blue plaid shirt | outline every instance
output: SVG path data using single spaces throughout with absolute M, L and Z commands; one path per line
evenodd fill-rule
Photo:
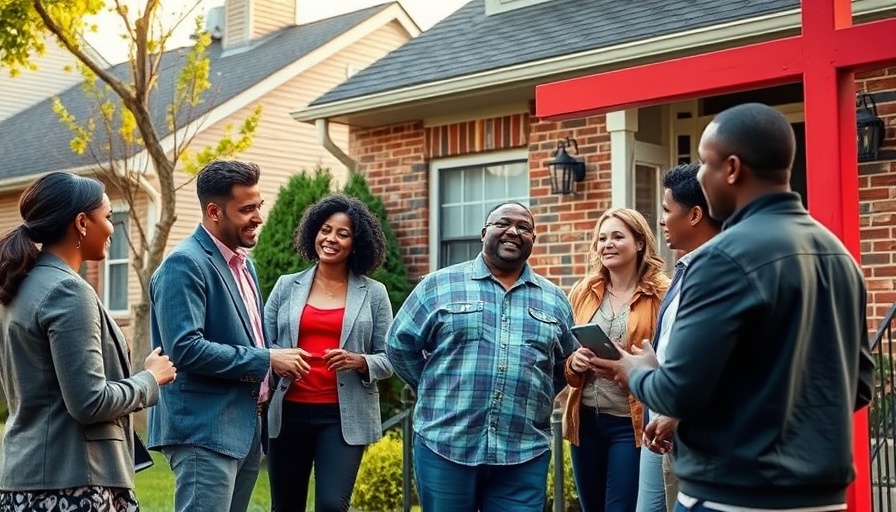
M 416 391 L 417 399 L 414 415 L 414 428 L 423 443 L 436 453 L 456 463 L 467 465 L 506 465 L 524 463 L 546 452 L 550 446 L 550 419 L 554 396 L 565 384 L 562 364 L 578 345 L 569 329 L 573 322 L 571 307 L 565 295 L 558 287 L 525 266 L 519 279 L 508 292 L 492 275 L 480 255 L 474 260 L 442 269 L 426 277 L 413 291 L 395 317 L 387 337 L 387 355 L 396 373 Z

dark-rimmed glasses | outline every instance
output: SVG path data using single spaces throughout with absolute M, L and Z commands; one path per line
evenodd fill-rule
M 484 225 L 487 227 L 492 226 L 502 232 L 508 231 L 511 227 L 515 228 L 519 235 L 534 238 L 535 234 L 534 228 L 527 225 L 521 225 L 500 221 L 493 222 L 489 222 Z

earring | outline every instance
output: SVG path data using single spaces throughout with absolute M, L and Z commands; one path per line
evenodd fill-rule
M 86 231 L 83 231 L 79 233 L 79 239 L 76 245 L 76 248 L 80 248 L 82 239 L 86 236 Z

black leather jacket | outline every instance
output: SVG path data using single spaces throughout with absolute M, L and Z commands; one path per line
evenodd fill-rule
M 664 366 L 656 371 L 636 371 L 630 382 L 634 395 L 656 411 L 681 420 L 675 438 L 674 466 L 683 493 L 699 499 L 746 507 L 777 508 L 820 506 L 845 502 L 845 489 L 855 476 L 852 461 L 853 412 L 871 401 L 873 368 L 866 326 L 866 292 L 862 273 L 842 243 L 829 231 L 808 215 L 795 192 L 763 195 L 732 215 L 722 232 L 697 251 L 685 274 L 678 313 L 672 331 Z

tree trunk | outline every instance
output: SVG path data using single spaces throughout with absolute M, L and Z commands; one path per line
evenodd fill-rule
M 143 361 L 151 350 L 150 345 L 150 306 L 148 302 L 141 302 L 133 306 L 133 318 L 134 324 L 131 347 L 131 357 L 132 367 L 135 373 L 143 369 Z

